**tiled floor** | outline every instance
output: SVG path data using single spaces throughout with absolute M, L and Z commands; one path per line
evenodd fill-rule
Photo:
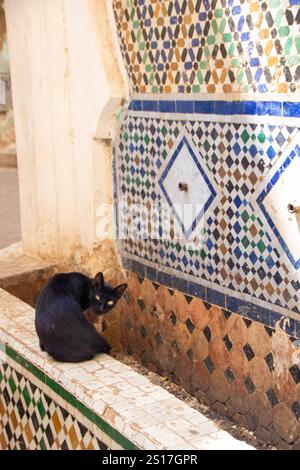
M 17 170 L 14 168 L 0 168 L 0 249 L 5 247 L 20 240 L 21 237 L 20 228 L 19 193 L 18 186 L 18 179 Z

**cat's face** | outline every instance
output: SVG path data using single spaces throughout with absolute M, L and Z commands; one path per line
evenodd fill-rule
M 98 315 L 102 315 L 106 313 L 114 307 L 125 291 L 127 287 L 127 284 L 122 284 L 114 288 L 109 285 L 104 283 L 104 278 L 102 273 L 98 273 L 95 278 L 92 282 L 92 288 L 90 289 L 89 296 L 90 305 L 94 311 Z

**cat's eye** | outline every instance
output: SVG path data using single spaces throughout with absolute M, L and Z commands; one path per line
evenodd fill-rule
M 108 300 L 107 304 L 110 306 L 112 306 L 114 303 L 114 301 L 112 300 Z
M 95 295 L 95 299 L 98 301 L 99 301 L 101 297 L 99 295 Z

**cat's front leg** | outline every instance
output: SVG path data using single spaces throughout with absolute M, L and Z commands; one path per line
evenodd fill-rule
M 99 351 L 100 353 L 109 354 L 112 348 L 111 347 L 104 337 L 100 336 L 99 339 Z

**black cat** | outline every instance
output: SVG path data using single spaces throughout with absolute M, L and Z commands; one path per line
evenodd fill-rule
M 35 326 L 40 342 L 41 351 L 47 351 L 54 359 L 64 362 L 78 362 L 92 359 L 97 353 L 108 353 L 111 348 L 107 342 L 85 318 L 83 311 L 91 307 L 95 315 L 102 315 L 108 312 L 117 302 L 125 291 L 127 284 L 122 284 L 114 288 L 105 283 L 101 272 L 96 275 L 94 279 L 88 277 L 80 273 L 74 272 L 57 274 L 51 278 L 39 296 L 36 307 Z

